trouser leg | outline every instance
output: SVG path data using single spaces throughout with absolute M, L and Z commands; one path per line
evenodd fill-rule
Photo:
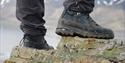
M 43 18 L 44 14 L 44 0 L 17 0 L 16 15 L 16 16 L 21 22 L 21 29 L 24 33 L 23 44 L 23 46 L 31 48 L 40 49 L 53 49 L 53 47 L 49 46 L 44 38 L 44 37 L 46 33 L 46 28 L 44 26 L 45 22 Z
M 22 31 L 26 34 L 35 35 L 45 35 L 46 31 L 46 27 L 45 29 L 44 24 L 45 22 L 43 18 L 44 14 L 44 0 L 17 0 L 16 12 L 16 16 L 21 22 L 21 27 Z

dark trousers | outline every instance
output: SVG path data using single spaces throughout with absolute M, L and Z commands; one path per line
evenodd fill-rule
M 44 8 L 45 10 L 44 5 L 44 0 L 17 0 L 16 15 L 16 16 L 21 22 L 21 29 L 25 34 L 36 35 L 43 35 L 43 37 L 46 33 L 46 29 L 44 25 L 45 23 L 45 22 L 43 18 L 44 14 Z M 84 13 L 88 13 L 88 15 L 91 11 L 92 12 L 94 5 L 94 0 L 65 0 L 64 4 L 64 8 L 67 9 L 74 11 Z

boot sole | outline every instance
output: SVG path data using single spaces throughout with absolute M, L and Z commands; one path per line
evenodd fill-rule
M 72 36 L 73 37 L 78 36 L 82 38 L 90 38 L 103 39 L 113 39 L 114 37 L 108 34 L 96 34 L 91 32 L 85 31 L 83 31 L 77 28 L 71 27 L 67 27 L 69 28 L 57 28 L 56 30 L 56 34 L 60 35 L 61 36 Z

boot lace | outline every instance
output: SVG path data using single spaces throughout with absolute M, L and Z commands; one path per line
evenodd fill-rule
M 88 17 L 87 17 L 91 23 L 95 24 L 96 26 L 100 26 L 92 19 L 93 18 L 88 15 Z
M 24 34 L 24 36 L 20 41 L 19 46 L 21 46 L 22 47 L 24 43 L 23 44 L 25 37 L 26 39 L 27 34 Z

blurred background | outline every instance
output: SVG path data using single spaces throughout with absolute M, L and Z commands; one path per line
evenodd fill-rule
M 0 63 L 2 63 L 3 60 L 9 57 L 10 54 L 13 47 L 18 45 L 23 36 L 23 34 L 19 27 L 20 26 L 20 22 L 16 19 L 15 14 L 15 12 L 16 0 L 0 0 Z M 108 28 L 112 29 L 115 33 L 115 39 L 120 39 L 125 40 L 125 0 L 96 0 L 96 5 L 93 12 L 92 11 L 91 15 L 96 22 L 105 27 Z M 46 39 L 50 45 L 54 46 L 56 49 L 56 47 L 58 44 L 60 38 L 61 37 L 55 34 L 55 30 L 57 25 L 58 20 L 63 10 L 63 1 L 65 0 L 45 0 L 46 9 L 45 10 L 45 15 L 44 19 L 46 20 L 46 24 L 45 24 L 48 30 L 47 32 Z

